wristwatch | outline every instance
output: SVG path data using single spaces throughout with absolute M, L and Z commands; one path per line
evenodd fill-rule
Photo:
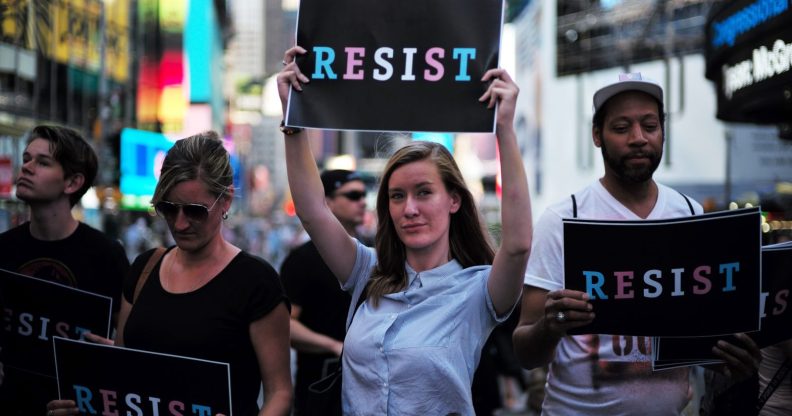
M 284 120 L 282 120 L 279 126 L 280 131 L 285 135 L 289 136 L 300 132 L 304 130 L 303 128 L 286 126 Z

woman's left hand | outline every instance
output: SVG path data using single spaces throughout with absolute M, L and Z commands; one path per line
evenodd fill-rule
M 479 99 L 480 102 L 487 102 L 487 108 L 492 108 L 498 103 L 497 120 L 498 127 L 511 127 L 513 123 L 516 106 L 517 97 L 519 93 L 519 88 L 505 69 L 499 68 L 487 70 L 482 78 L 483 82 L 492 81 L 485 92 Z
M 74 400 L 53 400 L 48 403 L 46 407 L 47 411 L 46 416 L 58 416 L 77 415 L 79 414 L 79 410 Z
M 113 340 L 88 332 L 89 333 L 85 333 L 85 339 L 89 341 L 97 344 L 106 345 L 115 345 L 115 342 Z

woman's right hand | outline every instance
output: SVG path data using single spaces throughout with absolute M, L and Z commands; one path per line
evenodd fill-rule
M 79 410 L 73 400 L 53 400 L 48 403 L 46 407 L 47 411 L 46 416 L 56 416 L 75 415 L 79 415 Z
M 297 91 L 302 91 L 302 83 L 309 83 L 311 80 L 302 73 L 296 63 L 296 56 L 304 54 L 308 51 L 299 46 L 294 46 L 285 52 L 283 61 L 284 67 L 277 77 L 277 83 L 278 91 L 282 106 L 283 115 L 285 119 L 290 87 Z
M 47 411 L 46 416 L 78 415 L 79 411 L 74 400 L 53 400 L 46 405 Z M 88 332 L 84 336 L 85 340 L 98 344 L 105 345 L 115 345 L 114 341 L 110 339 Z

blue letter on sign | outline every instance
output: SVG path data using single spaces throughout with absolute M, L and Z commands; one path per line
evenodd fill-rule
M 337 79 L 337 75 L 331 70 L 330 65 L 335 60 L 335 54 L 333 48 L 319 46 L 315 46 L 313 49 L 316 55 L 315 64 L 315 70 L 312 75 L 312 79 L 325 79 L 325 75 L 322 71 L 322 67 L 327 74 L 327 78 L 332 79 Z
M 602 273 L 594 271 L 582 271 L 586 279 L 586 291 L 589 296 L 591 300 L 596 299 L 596 295 L 595 297 L 593 293 L 595 290 L 601 299 L 607 299 L 608 297 L 602 292 L 601 288 L 604 283 L 604 276 Z M 596 278 L 596 283 L 592 281 L 595 276 Z
M 455 60 L 459 59 L 459 74 L 455 77 L 455 81 L 470 81 L 471 79 L 467 72 L 468 62 L 469 59 L 475 59 L 476 55 L 476 51 L 475 48 L 454 48 L 453 51 L 453 55 L 452 55 Z

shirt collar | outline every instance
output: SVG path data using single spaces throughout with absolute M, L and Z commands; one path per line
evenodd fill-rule
M 408 277 L 408 287 L 411 287 L 416 277 L 420 274 L 420 281 L 421 285 L 430 284 L 441 278 L 451 275 L 463 269 L 460 263 L 457 260 L 453 259 L 448 262 L 435 268 L 419 272 L 417 272 L 405 261 L 405 267 Z

